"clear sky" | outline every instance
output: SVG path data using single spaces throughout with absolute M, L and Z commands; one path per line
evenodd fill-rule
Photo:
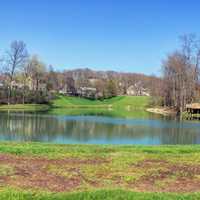
M 26 43 L 30 53 L 38 54 L 46 64 L 52 64 L 57 70 L 87 67 L 98 70 L 111 70 L 136 72 L 148 74 L 159 74 L 160 70 L 161 62 L 165 55 L 178 47 L 179 43 L 178 37 L 183 34 L 188 33 L 195 33 L 200 36 L 200 0 L 0 0 L 0 53 L 2 53 L 9 45 L 12 40 L 22 40 Z

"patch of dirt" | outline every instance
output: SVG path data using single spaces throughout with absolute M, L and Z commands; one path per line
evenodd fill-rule
M 133 187 L 140 191 L 148 191 L 171 192 L 195 192 L 200 191 L 200 178 L 197 178 L 197 176 L 200 176 L 200 165 L 191 165 L 183 163 L 176 163 L 176 164 L 168 162 L 164 160 L 157 160 L 152 159 L 152 160 L 148 159 L 140 162 L 132 166 L 141 169 L 139 168 L 146 170 L 144 175 L 137 181 L 133 183 L 132 184 Z
M 98 185 L 94 182 L 89 180 L 80 173 L 79 168 L 82 165 L 89 164 L 94 165 L 98 165 L 107 161 L 99 158 L 95 159 L 89 159 L 83 160 L 75 158 L 57 159 L 49 159 L 42 157 L 31 157 L 19 156 L 7 154 L 0 154 L 0 165 L 5 164 L 11 166 L 15 171 L 9 176 L 0 176 L 0 185 L 7 185 L 26 189 L 31 188 L 48 190 L 56 192 L 70 191 L 80 186 L 83 181 L 89 184 L 94 185 Z M 47 168 L 51 165 L 58 169 L 63 168 L 66 172 L 74 174 L 70 177 L 66 177 L 52 173 Z M 69 168 L 66 166 L 73 166 L 73 168 Z
M 159 108 L 149 108 L 145 110 L 148 112 L 155 113 L 156 114 L 160 114 L 166 116 L 172 115 L 176 115 L 177 113 L 174 109 L 167 107 L 161 107 Z
M 137 167 L 144 168 L 148 168 L 156 165 L 157 166 L 162 166 L 169 163 L 170 162 L 164 161 L 166 160 L 151 159 L 147 159 L 145 160 L 144 160 L 132 165 L 132 166 Z
M 157 192 L 200 192 L 200 165 L 196 164 L 178 163 L 173 163 L 160 159 L 147 159 L 131 165 L 126 169 L 115 169 L 111 172 L 103 171 L 98 174 L 94 175 L 94 178 L 81 171 L 82 167 L 86 167 L 95 166 L 95 168 L 101 168 L 101 164 L 110 164 L 112 161 L 101 158 L 92 158 L 82 159 L 74 158 L 54 159 L 50 159 L 43 157 L 24 156 L 20 155 L 20 156 L 8 154 L 0 154 L 0 165 L 7 165 L 13 169 L 10 174 L 0 176 L 0 186 L 5 186 L 18 187 L 24 189 L 35 189 L 46 190 L 54 192 L 58 192 L 71 191 L 80 188 L 81 186 L 103 187 L 103 181 L 107 179 L 110 184 L 114 186 L 125 187 L 139 191 L 152 192 L 152 191 Z M 140 176 L 136 179 L 131 179 L 131 173 L 138 175 L 140 175 L 139 172 L 145 175 Z M 130 182 L 124 179 L 125 175 L 130 175 Z

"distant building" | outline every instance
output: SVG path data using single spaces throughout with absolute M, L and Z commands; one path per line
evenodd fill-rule
M 77 94 L 80 96 L 90 98 L 95 98 L 97 93 L 97 89 L 92 87 L 81 87 L 77 90 Z
M 38 85 L 38 89 L 39 91 L 43 91 L 43 92 L 47 91 L 47 84 L 45 83 L 39 83 Z
M 37 83 L 38 82 L 34 81 L 30 76 L 27 81 L 26 85 L 29 89 L 30 90 L 35 91 L 36 90 L 45 92 L 46 90 L 47 92 L 47 84 L 44 82 L 39 82 Z
M 92 78 L 88 79 L 89 83 L 93 85 L 97 83 L 99 80 L 100 79 L 95 78 Z
M 6 77 L 2 75 L 0 75 L 0 88 L 2 88 L 6 87 Z
M 149 89 L 142 88 L 144 87 L 137 85 L 139 84 L 134 84 L 136 85 L 132 85 L 127 88 L 126 93 L 127 95 L 132 96 L 150 96 L 150 94 L 148 90 Z
M 134 86 L 132 84 L 131 86 L 127 88 L 126 94 L 130 96 L 137 96 L 137 94 Z
M 19 89 L 23 88 L 23 84 L 21 83 L 15 82 L 17 81 L 12 81 L 11 84 L 11 88 L 15 89 Z
M 60 88 L 59 93 L 63 95 L 76 96 L 77 95 L 74 87 L 71 87 L 71 88 L 66 84 L 65 84 Z
M 0 84 L 1 89 L 4 85 L 3 83 L 0 83 Z
M 69 94 L 67 85 L 66 84 L 59 90 L 59 94 L 66 95 L 68 95 Z

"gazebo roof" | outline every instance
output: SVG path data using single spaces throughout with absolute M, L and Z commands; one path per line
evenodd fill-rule
M 193 109 L 200 109 L 200 103 L 191 103 L 193 104 L 188 104 L 187 103 L 186 108 Z

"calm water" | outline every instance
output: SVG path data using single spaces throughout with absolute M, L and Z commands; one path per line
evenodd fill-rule
M 149 118 L 141 119 L 128 119 L 107 117 L 95 116 L 60 116 L 43 114 L 7 113 L 0 113 L 0 140 L 5 141 L 35 141 L 55 143 L 67 143 L 102 144 L 144 144 L 148 145 L 169 144 L 200 144 L 200 123 L 190 122 L 179 122 L 175 120 L 170 120 L 149 116 Z

